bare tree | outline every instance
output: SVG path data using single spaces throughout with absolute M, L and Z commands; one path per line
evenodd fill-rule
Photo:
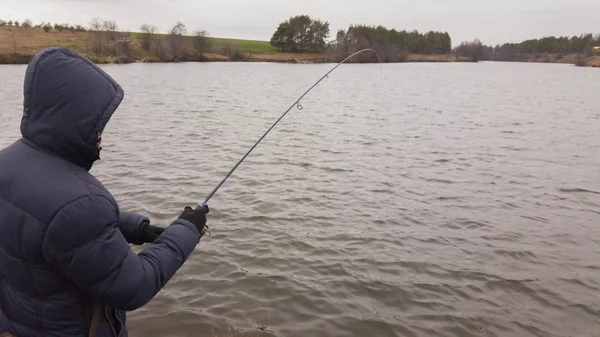
M 92 18 L 92 19 L 89 24 L 90 28 L 90 35 L 93 40 L 93 50 L 96 52 L 102 52 L 101 37 L 103 27 L 103 23 L 100 18 L 96 17 Z
M 116 22 L 113 20 L 107 20 L 103 22 L 102 26 L 105 31 L 114 32 L 118 30 L 118 26 Z
M 482 59 L 483 55 L 484 47 L 479 39 L 476 39 L 471 42 L 463 42 L 458 46 L 454 48 L 454 51 L 457 57 L 468 57 L 472 59 L 472 60 L 476 62 Z
M 169 41 L 166 39 L 158 39 L 155 44 L 156 46 L 156 56 L 162 61 L 172 60 L 173 58 L 172 54 L 171 53 Z
M 116 42 L 118 36 L 117 32 L 118 26 L 116 22 L 112 20 L 107 20 L 103 22 L 102 27 L 105 32 L 106 38 L 105 37 L 106 45 L 106 50 L 110 53 L 116 53 L 116 48 L 114 45 Z M 113 47 L 110 46 L 112 45 Z
M 182 22 L 178 21 L 176 25 L 171 29 L 170 34 L 176 35 L 180 35 L 179 36 L 187 34 L 187 30 L 186 26 Z
M 155 42 L 155 36 L 158 30 L 156 26 L 147 24 L 143 24 L 140 28 L 140 29 L 142 33 L 138 38 L 142 47 L 147 51 L 150 52 L 152 44 Z
M 205 30 L 198 30 L 195 32 L 194 41 L 193 39 L 194 49 L 195 49 L 199 52 L 201 56 L 205 56 L 204 55 L 206 51 L 209 47 L 209 33 Z
M 187 34 L 187 29 L 185 25 L 178 21 L 176 25 L 172 28 L 169 34 L 168 38 L 173 58 L 177 61 L 183 60 L 185 56 L 185 52 L 183 44 L 183 35 Z
M 103 26 L 103 23 L 100 18 L 96 17 L 93 17 L 89 24 L 90 26 L 90 30 L 97 31 L 98 31 L 102 30 Z
M 15 34 L 13 31 L 12 35 L 13 49 L 13 53 L 16 58 L 17 52 L 17 47 L 15 38 Z

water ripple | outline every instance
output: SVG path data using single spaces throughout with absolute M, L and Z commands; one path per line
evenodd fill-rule
M 303 99 L 303 111 L 292 110 L 245 161 L 210 202 L 209 222 L 213 236 L 205 237 L 176 275 L 147 306 L 128 314 L 130 336 L 228 335 L 231 329 L 249 330 L 253 336 L 589 336 L 600 332 L 600 260 L 598 255 L 600 200 L 599 184 L 600 122 L 598 114 L 600 82 L 581 79 L 598 75 L 596 70 L 552 65 L 484 63 L 472 64 L 414 64 L 386 65 L 383 76 L 375 65 L 347 65 Z M 176 64 L 103 65 L 125 88 L 126 97 L 106 130 L 102 159 L 91 171 L 111 190 L 123 210 L 144 213 L 158 226 L 167 226 L 185 206 L 199 203 L 290 104 L 290 96 L 328 69 L 328 65 L 235 64 Z M 0 145 L 7 145 L 19 137 L 24 67 L 1 66 L 3 104 L 0 108 Z

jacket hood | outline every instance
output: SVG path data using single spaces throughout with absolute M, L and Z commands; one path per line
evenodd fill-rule
M 52 47 L 41 50 L 31 60 L 26 70 L 24 84 L 24 109 L 20 129 L 23 137 L 39 147 L 54 153 L 88 170 L 99 157 L 100 148 L 98 142 L 98 137 L 123 99 L 124 93 L 120 85 L 99 67 L 86 58 L 69 49 Z

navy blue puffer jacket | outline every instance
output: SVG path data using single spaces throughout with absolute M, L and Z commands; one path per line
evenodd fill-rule
M 21 126 L 22 138 L 0 151 L 0 333 L 10 332 L 18 336 L 88 336 L 94 303 L 98 301 L 104 306 L 97 336 L 126 336 L 125 311 L 135 310 L 150 301 L 183 264 L 199 242 L 199 232 L 191 222 L 176 219 L 157 240 L 138 254 L 133 253 L 129 244 L 141 244 L 141 231 L 148 219 L 138 214 L 121 212 L 117 203 L 106 188 L 88 172 L 99 157 L 98 137 L 124 97 L 122 88 L 101 69 L 82 56 L 64 48 L 48 48 L 38 53 L 27 67 L 24 86 L 24 108 Z

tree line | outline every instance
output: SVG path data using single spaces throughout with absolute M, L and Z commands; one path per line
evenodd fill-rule
M 125 57 L 131 56 L 131 45 L 134 39 L 151 59 L 162 61 L 186 61 L 190 60 L 199 61 L 203 60 L 206 52 L 213 52 L 234 59 L 241 54 L 230 45 L 223 46 L 220 50 L 213 49 L 210 43 L 209 34 L 206 30 L 197 29 L 189 36 L 187 26 L 178 20 L 164 35 L 156 26 L 149 24 L 142 24 L 137 33 L 118 32 L 117 22 L 109 20 L 104 21 L 94 17 L 90 23 L 88 31 L 90 35 L 90 43 L 95 53 Z
M 179 21 L 164 33 L 155 26 L 150 24 L 141 25 L 138 32 L 120 32 L 117 22 L 113 20 L 104 20 L 95 16 L 86 26 L 43 22 L 35 26 L 29 18 L 21 22 L 14 20 L 0 20 L 0 26 L 31 28 L 39 28 L 47 33 L 68 31 L 73 32 L 87 32 L 88 36 L 85 42 L 84 48 L 87 53 L 101 57 L 117 57 L 122 62 L 132 61 L 133 57 L 145 59 L 149 61 L 204 61 L 206 52 L 225 56 L 234 61 L 246 58 L 235 46 L 229 43 L 218 46 L 212 46 L 209 33 L 205 30 L 199 29 L 189 33 L 185 24 Z
M 21 23 L 17 20 L 11 20 L 7 21 L 3 20 L 0 20 L 0 27 L 7 26 L 19 27 L 28 28 L 40 28 L 47 32 L 52 30 L 63 31 L 80 32 L 87 31 L 85 27 L 81 25 L 72 25 L 65 23 L 61 24 L 57 23 L 53 24 L 49 22 L 43 22 L 34 26 L 31 19 L 24 19 Z
M 334 40 L 328 41 L 330 34 L 329 22 L 318 19 L 314 19 L 307 15 L 298 15 L 281 22 L 270 40 L 271 45 L 282 51 L 291 52 L 304 52 L 321 53 L 330 52 L 338 59 L 347 57 L 352 53 L 364 48 L 373 48 L 380 54 L 383 62 L 390 62 L 401 61 L 408 53 L 429 54 L 446 54 L 451 52 L 452 44 L 450 35 L 446 32 L 431 31 L 426 33 L 421 33 L 417 31 L 399 31 L 382 26 L 352 25 L 346 30 L 338 30 Z M 372 56 L 363 56 L 357 61 L 368 62 Z
M 426 33 L 421 33 L 415 30 L 412 31 L 389 29 L 383 26 L 352 25 L 346 30 L 338 30 L 335 40 L 330 43 L 331 52 L 340 60 L 359 50 L 367 48 L 371 48 L 377 51 L 381 58 L 381 62 L 398 62 L 405 61 L 408 53 L 421 54 L 446 54 L 450 53 L 452 46 L 451 38 L 448 32 L 430 31 Z M 375 59 L 373 55 L 363 54 L 358 56 L 358 62 L 368 62 Z
M 452 40 L 448 32 L 432 31 L 425 32 L 390 29 L 383 26 L 357 24 L 338 30 L 334 37 L 330 37 L 330 26 L 328 22 L 305 15 L 298 15 L 289 18 L 278 25 L 270 40 L 271 45 L 284 52 L 312 53 L 327 54 L 328 59 L 340 60 L 361 49 L 368 48 L 376 50 L 380 56 L 382 62 L 401 62 L 406 60 L 409 53 L 434 55 L 451 54 L 460 57 L 466 57 L 474 60 L 517 61 L 527 60 L 531 55 L 556 54 L 559 58 L 565 54 L 594 55 L 594 46 L 600 46 L 600 34 L 594 35 L 589 33 L 571 37 L 563 36 L 558 37 L 550 36 L 494 46 L 485 45 L 479 40 L 465 41 L 452 49 Z M 149 24 L 142 24 L 137 33 L 119 32 L 116 21 L 93 18 L 87 26 L 44 22 L 34 25 L 30 19 L 9 21 L 0 20 L 0 26 L 40 28 L 47 32 L 55 31 L 88 32 L 89 36 L 86 43 L 86 50 L 96 54 L 127 58 L 132 56 L 134 42 L 151 60 L 170 61 L 203 60 L 206 52 L 227 56 L 231 60 L 244 60 L 244 55 L 232 45 L 212 46 L 208 31 L 198 29 L 190 34 L 185 24 L 178 22 L 164 33 L 159 32 L 156 26 Z M 353 62 L 376 62 L 375 55 L 366 53 L 358 56 Z
M 477 40 L 462 43 L 454 49 L 455 55 L 462 56 L 472 57 L 477 60 L 510 61 L 525 61 L 529 55 L 552 54 L 556 54 L 560 57 L 569 54 L 579 54 L 588 57 L 594 54 L 594 46 L 600 46 L 600 34 L 595 35 L 588 33 L 570 37 L 562 36 L 558 37 L 552 36 L 543 37 L 539 39 L 531 39 L 525 40 L 519 43 L 508 43 L 494 46 L 484 45 L 481 41 Z
M 381 62 L 400 62 L 406 60 L 408 53 L 421 54 L 450 54 L 460 57 L 466 57 L 475 61 L 484 60 L 509 61 L 525 60 L 533 55 L 540 54 L 557 54 L 558 59 L 567 54 L 577 54 L 588 57 L 594 54 L 594 47 L 600 46 L 600 34 L 594 35 L 589 33 L 571 37 L 563 36 L 558 37 L 550 36 L 537 39 L 530 39 L 517 43 L 506 43 L 502 45 L 491 46 L 485 45 L 478 39 L 463 42 L 452 49 L 452 40 L 448 32 L 432 31 L 422 33 L 415 30 L 411 31 L 390 29 L 384 26 L 350 25 L 348 29 L 339 29 L 334 38 L 330 39 L 329 23 L 318 19 L 314 19 L 307 15 L 298 15 L 281 22 L 271 38 L 270 44 L 282 51 L 295 52 L 330 53 L 338 61 L 361 49 L 368 48 L 376 50 L 381 57 Z M 367 62 L 376 61 L 375 56 L 371 54 L 361 54 L 354 60 L 358 62 Z

